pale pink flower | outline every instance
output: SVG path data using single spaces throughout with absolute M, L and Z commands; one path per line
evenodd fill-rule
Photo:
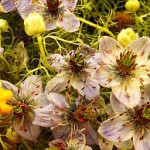
M 99 69 L 95 72 L 94 77 L 100 84 L 101 85 L 105 87 L 112 88 L 113 93 L 117 98 L 119 100 L 124 104 L 131 108 L 132 107 L 137 106 L 140 101 L 141 94 L 140 90 L 140 86 L 150 83 L 150 64 L 148 58 L 148 57 L 150 50 L 150 39 L 146 37 L 144 37 L 140 38 L 132 43 L 124 49 L 116 40 L 109 37 L 102 37 L 100 40 L 99 47 L 99 51 L 101 55 L 102 61 L 102 62 L 98 64 L 100 65 Z
M 68 32 L 74 32 L 78 30 L 80 25 L 80 23 L 78 19 L 76 17 L 72 12 L 72 11 L 75 7 L 77 2 L 77 0 L 44 0 L 40 0 L 37 2 L 33 2 L 27 5 L 23 10 L 21 14 L 22 17 L 23 15 L 23 18 L 26 18 L 29 14 L 33 12 L 42 15 L 45 21 L 47 30 L 52 30 L 56 28 L 57 26 L 63 29 Z
M 100 134 L 100 135 L 109 140 L 115 142 L 119 142 L 128 140 L 132 138 L 133 136 L 133 142 L 135 149 L 136 150 L 149 150 L 150 148 L 150 141 L 149 143 L 150 135 L 150 90 L 150 85 L 149 83 L 146 87 L 145 92 L 142 96 L 139 105 L 133 108 L 129 108 L 127 107 L 117 99 L 113 93 L 111 95 L 110 101 L 115 113 L 113 117 L 103 122 L 99 128 L 98 131 Z

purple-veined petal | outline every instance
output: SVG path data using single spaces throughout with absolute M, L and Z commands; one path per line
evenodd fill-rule
M 140 83 L 137 81 L 139 80 L 137 80 L 133 78 L 134 79 L 130 79 L 130 81 L 126 81 L 117 86 L 113 87 L 112 90 L 113 93 L 119 101 L 120 101 L 125 105 L 130 108 L 132 108 L 138 105 L 141 99 Z
M 62 72 L 59 74 L 58 74 L 48 82 L 45 88 L 45 92 L 47 93 L 54 92 L 60 92 L 68 88 L 70 80 L 69 78 L 69 74 L 68 76 L 67 74 L 64 70 L 64 72 Z
M 2 6 L 3 10 L 1 11 L 7 12 L 14 11 L 16 8 L 15 1 L 11 0 L 2 0 L 0 4 Z
M 113 93 L 111 93 L 110 98 L 110 102 L 112 107 L 114 111 L 114 112 L 121 113 L 128 111 L 127 110 L 126 105 L 125 105 L 118 100 Z
M 133 139 L 133 143 L 136 150 L 150 150 L 150 141 L 149 143 L 150 135 L 150 131 L 148 128 L 148 131 L 143 135 L 144 134 L 140 133 L 140 131 L 134 134 Z
M 129 119 L 125 114 L 120 114 L 122 115 L 117 115 L 103 122 L 100 126 L 98 130 L 98 132 L 100 135 L 108 140 L 115 142 L 119 142 L 128 140 L 132 138 L 133 134 L 133 128 L 131 123 L 128 123 Z
M 136 62 L 138 64 L 145 64 L 145 63 L 147 60 L 150 50 L 150 39 L 147 37 L 143 37 L 139 38 L 138 40 L 136 40 L 130 44 L 130 45 L 126 47 L 127 50 L 132 51 L 137 55 Z
M 83 81 L 79 79 L 75 78 L 72 82 L 72 85 L 74 89 L 78 91 L 78 93 L 79 93 L 83 96 L 88 100 L 91 101 L 89 100 L 93 100 L 99 97 L 99 93 L 100 87 L 97 83 L 98 82 L 96 82 L 90 78 L 86 78 L 86 79 L 87 80 Z
M 76 4 L 78 0 L 62 0 L 60 6 L 59 5 L 60 9 L 62 7 L 66 7 L 63 9 L 68 10 L 66 9 L 73 10 L 76 6 Z
M 4 80 L 1 80 L 3 88 L 9 90 L 10 90 L 15 93 L 19 92 L 18 91 L 18 88 L 16 86 L 9 82 Z
M 58 25 L 58 21 L 56 17 L 56 19 L 54 18 L 52 18 L 49 16 L 46 17 L 45 15 L 44 21 L 45 19 L 46 28 L 49 32 L 49 30 L 54 30 L 57 26 Z
M 20 119 L 15 119 L 13 122 L 13 127 L 17 134 L 23 137 L 28 140 L 36 142 L 36 140 L 40 133 L 40 127 L 35 125 L 33 125 L 31 121 L 26 121 L 26 119 L 23 123 L 23 127 L 22 124 L 22 120 Z
M 68 32 L 74 32 L 78 30 L 80 25 L 80 23 L 78 19 L 77 19 L 75 15 L 68 10 L 68 11 L 63 12 L 63 16 L 62 14 L 61 18 L 59 18 L 58 26 Z
M 30 76 L 23 81 L 20 85 L 20 86 L 22 93 L 20 94 L 24 94 L 24 96 L 28 97 L 29 96 L 33 96 L 34 97 L 42 92 L 42 81 L 41 77 L 39 77 L 35 75 L 31 76 Z
M 59 109 L 54 109 L 56 108 L 52 105 L 54 104 L 49 104 L 51 105 L 48 105 L 42 108 L 38 108 L 34 110 L 35 116 L 34 121 L 33 119 L 33 124 L 40 126 L 47 127 L 54 127 L 63 121 L 63 117 L 62 117 L 64 113 L 64 112 Z
M 112 38 L 107 36 L 103 36 L 100 40 L 99 45 L 99 51 L 101 55 L 102 59 L 105 63 L 111 64 L 112 62 L 116 62 L 116 58 L 119 57 L 120 53 L 123 52 L 124 48 L 120 45 L 120 43 L 116 41 L 116 40 Z

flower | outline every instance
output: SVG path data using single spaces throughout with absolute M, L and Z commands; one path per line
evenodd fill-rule
M 102 59 L 102 62 L 98 64 L 100 65 L 99 69 L 95 71 L 93 75 L 95 78 L 102 86 L 110 88 L 111 86 L 113 94 L 124 104 L 131 108 L 131 107 L 135 107 L 140 101 L 141 94 L 140 90 L 140 86 L 147 85 L 150 81 L 149 62 L 148 57 L 150 49 L 150 39 L 146 37 L 138 38 L 140 39 L 136 40 L 124 49 L 117 41 L 109 37 L 102 37 L 100 41 L 99 47 L 99 51 L 101 55 Z
M 21 16 L 23 16 L 24 20 L 28 15 L 29 14 L 33 12 L 36 13 L 38 13 L 43 16 L 44 19 L 46 24 L 46 29 L 48 30 L 52 30 L 56 28 L 58 26 L 66 31 L 71 32 L 77 31 L 79 29 L 80 23 L 79 21 L 71 11 L 75 8 L 77 1 L 78 0 L 69 0 L 71 1 L 63 0 L 52 0 L 54 1 L 48 0 L 44 0 L 46 1 L 39 0 L 38 4 L 37 2 L 35 2 L 29 3 L 23 10 L 21 13 Z
M 42 16 L 36 13 L 33 13 L 29 14 L 29 16 L 25 19 L 24 24 L 26 33 L 30 36 L 39 35 L 37 34 L 41 34 L 46 31 L 45 23 Z
M 4 32 L 7 32 L 8 30 L 8 28 L 9 26 L 7 21 L 3 19 L 0 19 L 0 30 Z
M 2 88 L 0 88 L 0 115 L 5 114 L 7 114 L 12 111 L 12 106 L 11 106 L 7 104 L 6 103 L 6 102 L 11 100 L 13 95 L 13 93 L 9 90 L 5 90 Z
M 132 138 L 133 136 L 133 142 L 135 149 L 136 150 L 149 150 L 150 146 L 149 140 L 150 136 L 150 98 L 149 100 L 150 94 L 149 90 L 150 88 L 150 84 L 148 84 L 145 89 L 145 91 L 141 98 L 141 101 L 138 106 L 137 106 L 133 108 L 132 109 L 127 107 L 117 99 L 113 93 L 111 95 L 110 100 L 112 107 L 113 108 L 115 112 L 114 116 L 107 120 L 102 123 L 98 130 L 98 131 L 100 134 L 100 135 L 109 140 L 115 142 L 125 141 Z
M 92 74 L 94 71 L 98 66 L 96 60 L 101 61 L 100 56 L 98 53 L 85 55 L 80 50 L 74 51 L 76 50 L 73 50 L 66 55 L 67 56 L 63 56 L 59 54 L 55 54 L 51 55 L 49 59 L 52 59 L 51 63 L 50 63 L 53 68 L 59 73 L 47 83 L 45 90 L 46 93 L 49 93 L 51 91 L 55 91 L 60 92 L 65 90 L 69 87 L 71 86 L 80 94 L 90 101 L 99 97 L 99 90 L 100 88 L 98 83 L 92 78 Z
M 29 2 L 30 4 L 31 0 L 1 0 L 0 5 L 0 11 L 1 11 L 5 13 L 16 10 L 17 8 L 17 10 L 20 15 L 22 10 Z
M 84 134 L 80 131 L 75 131 L 77 132 L 71 133 L 73 134 L 69 136 L 69 141 L 66 141 L 62 139 L 52 140 L 54 141 L 49 142 L 49 145 L 51 148 L 55 148 L 59 150 L 92 150 L 92 148 L 88 146 L 85 145 L 86 141 L 86 138 Z M 47 150 L 49 150 L 49 148 L 44 149 Z
M 130 11 L 133 12 L 137 11 L 140 7 L 140 2 L 137 0 L 128 0 L 125 5 L 125 8 Z
M 135 40 L 136 38 L 136 36 L 134 32 L 131 28 L 126 28 L 128 29 L 122 29 L 120 33 L 119 33 L 117 37 L 117 41 L 124 47 L 125 47 Z
M 11 104 L 13 107 L 13 112 L 11 118 L 12 116 L 13 123 L 13 127 L 16 133 L 21 136 L 31 141 L 36 141 L 36 139 L 40 133 L 40 127 L 32 124 L 32 121 L 34 117 L 34 113 L 33 110 L 36 106 L 36 103 L 34 102 L 35 98 L 36 100 L 40 97 L 42 90 L 42 82 L 41 78 L 34 75 L 33 76 L 29 76 L 26 80 L 21 83 L 19 88 L 10 83 L 6 81 L 2 80 L 2 84 L 4 88 L 13 91 L 13 97 L 11 103 Z

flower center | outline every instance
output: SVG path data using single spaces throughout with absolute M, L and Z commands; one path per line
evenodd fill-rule
M 126 50 L 122 53 L 120 53 L 120 59 L 116 59 L 117 66 L 116 64 L 115 69 L 116 70 L 118 75 L 122 78 L 128 78 L 133 75 L 132 73 L 133 69 L 134 71 L 137 65 L 135 61 L 137 56 L 138 55 L 136 55 L 131 51 L 126 51 Z
M 69 66 L 72 71 L 72 72 L 77 73 L 81 71 L 84 66 L 84 55 L 79 52 L 77 52 L 73 53 L 73 54 L 69 60 Z
M 60 3 L 59 0 L 46 0 L 47 5 L 49 13 L 51 13 L 52 16 L 57 16 L 57 15 L 59 11 L 59 7 Z

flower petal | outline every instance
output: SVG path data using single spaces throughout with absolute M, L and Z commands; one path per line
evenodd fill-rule
M 131 81 L 124 82 L 118 86 L 113 87 L 112 90 L 113 93 L 119 101 L 120 101 L 125 105 L 130 108 L 132 108 L 138 105 L 141 99 L 140 84 L 137 80 L 133 78 L 134 79 L 129 80 Z
M 128 140 L 128 139 L 132 138 L 133 134 L 132 124 L 130 124 L 128 123 L 129 119 L 125 114 L 121 114 L 123 115 L 117 115 L 103 122 L 99 128 L 98 131 L 99 134 L 108 140 L 115 142 L 119 142 Z
M 50 16 L 48 16 L 44 18 L 46 26 L 46 28 L 49 32 L 49 30 L 53 30 L 57 27 L 58 23 L 57 17 L 56 19 L 50 18 Z
M 113 149 L 113 145 L 112 142 L 109 141 L 105 139 L 100 136 L 98 138 L 99 145 L 101 150 L 112 150 Z
M 68 11 L 63 12 L 63 16 L 59 19 L 58 26 L 64 29 L 65 31 L 70 32 L 74 32 L 78 30 L 80 25 L 80 23 L 78 19 L 77 19 L 75 15 L 68 10 Z
M 98 83 L 104 87 L 109 87 L 107 88 L 113 87 L 119 85 L 120 85 L 120 83 L 117 79 L 113 72 L 114 72 L 111 66 L 106 64 L 102 66 L 92 74 L 92 78 L 96 80 Z
M 23 126 L 22 125 L 22 121 L 21 119 L 17 119 L 13 121 L 13 127 L 17 134 L 23 137 L 28 140 L 36 142 L 36 140 L 40 133 L 40 127 L 32 124 L 32 122 L 28 121 L 24 121 Z
M 114 111 L 118 113 L 122 113 L 127 111 L 126 105 L 125 105 L 118 100 L 113 93 L 111 93 L 110 98 L 110 102 L 112 107 Z
M 13 11 L 16 9 L 15 1 L 11 0 L 2 0 L 0 4 L 2 7 L 4 12 L 8 12 Z
M 147 84 L 145 87 L 144 95 L 145 97 L 146 102 L 150 102 L 150 84 Z
M 128 46 L 126 48 L 127 50 L 132 51 L 137 55 L 137 56 L 136 60 L 137 64 L 145 64 L 146 60 L 147 61 L 150 50 L 150 39 L 147 37 L 143 37 L 139 38 L 138 40 L 136 40 Z
M 23 94 L 28 97 L 29 96 L 35 96 L 41 93 L 42 91 L 42 81 L 41 77 L 39 77 L 35 75 L 31 76 L 30 75 L 27 79 L 26 77 L 26 80 L 21 83 L 20 86 L 21 89 Z
M 87 80 L 83 81 L 79 79 L 75 79 L 72 81 L 72 85 L 74 89 L 78 91 L 82 96 L 86 96 L 84 97 L 88 99 L 86 100 L 91 100 L 95 99 L 99 97 L 99 92 L 100 88 L 98 84 L 96 83 L 98 82 L 96 82 L 90 78 L 86 78 L 86 79 Z
M 150 150 L 150 141 L 149 143 L 150 136 L 150 132 L 148 129 L 148 132 L 143 135 L 140 133 L 140 131 L 133 136 L 133 140 L 134 146 L 136 150 Z
M 60 74 L 58 74 L 48 82 L 45 88 L 45 92 L 47 93 L 54 92 L 60 92 L 68 88 L 70 80 L 69 77 L 65 71 L 61 72 Z
M 14 85 L 7 81 L 3 80 L 1 80 L 3 88 L 9 90 L 10 90 L 15 93 L 19 92 L 18 91 L 18 88 Z
M 121 51 L 122 53 L 124 49 L 120 44 L 120 43 L 116 41 L 116 40 L 112 38 L 107 36 L 103 36 L 100 40 L 99 45 L 99 51 L 101 55 L 102 59 L 105 63 L 109 63 L 108 64 L 112 62 L 116 62 L 116 58 L 120 55 Z
M 65 7 L 65 9 L 73 10 L 76 6 L 76 4 L 78 0 L 72 0 L 66 1 L 68 0 L 62 0 L 60 6 L 58 7 L 62 8 L 60 7 Z
M 63 111 L 59 111 L 59 109 L 56 110 L 54 106 L 51 104 L 49 105 L 48 105 L 42 108 L 38 108 L 34 110 L 35 116 L 34 121 L 33 119 L 33 124 L 35 124 L 39 126 L 48 127 L 54 127 L 63 121 L 62 115 L 65 113 Z
M 0 49 L 0 56 L 1 56 L 4 50 L 1 46 Z

